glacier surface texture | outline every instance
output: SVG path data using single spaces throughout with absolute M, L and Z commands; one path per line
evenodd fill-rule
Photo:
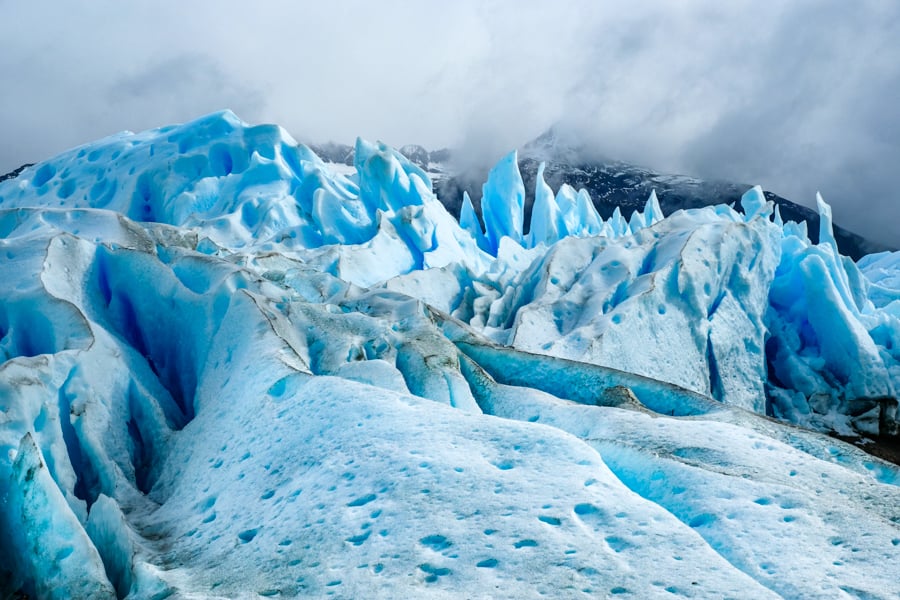
M 354 171 L 334 169 L 276 125 L 249 126 L 226 110 L 179 126 L 115 135 L 34 165 L 0 186 L 0 592 L 40 598 L 475 597 L 514 598 L 897 598 L 900 593 L 900 469 L 826 433 L 896 440 L 900 381 L 900 253 L 871 255 L 855 263 L 837 252 L 828 205 L 819 198 L 820 243 L 809 242 L 805 223 L 784 222 L 756 187 L 745 194 L 739 210 L 723 205 L 663 215 L 653 194 L 642 212 L 601 219 L 587 193 L 564 185 L 554 193 L 538 175 L 531 224 L 523 223 L 524 188 L 513 152 L 490 171 L 479 216 L 466 197 L 459 223 L 434 196 L 428 174 L 388 146 L 357 141 Z

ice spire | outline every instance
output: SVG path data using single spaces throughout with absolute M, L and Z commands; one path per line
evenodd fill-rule
M 577 194 L 576 203 L 577 216 L 581 229 L 577 234 L 584 235 L 598 235 L 602 232 L 603 226 L 603 221 L 596 209 L 587 190 L 582 188 Z
M 628 222 L 629 228 L 632 233 L 636 232 L 646 227 L 646 224 L 644 216 L 640 211 L 634 210 Z
M 858 281 L 861 276 L 853 261 L 841 256 L 833 232 L 832 208 L 827 204 L 818 191 L 816 197 L 817 208 L 820 216 L 818 248 L 829 248 L 830 256 L 826 258 L 824 262 L 835 288 L 840 295 L 845 307 L 855 315 L 860 315 L 860 308 L 865 302 L 865 295 L 855 294 L 853 289 L 860 289 L 860 284 L 851 284 L 851 278 Z
M 748 222 L 757 217 L 763 217 L 767 218 L 771 213 L 772 209 L 763 192 L 762 187 L 758 186 L 754 186 L 743 194 L 740 202 L 745 215 L 745 221 Z
M 467 191 L 463 191 L 463 201 L 460 213 L 460 226 L 471 234 L 480 248 L 485 249 L 486 242 L 482 228 L 475 210 Z
M 525 189 L 517 163 L 517 152 L 513 151 L 500 160 L 490 172 L 487 181 L 483 186 L 482 207 L 482 215 L 485 225 L 485 234 L 489 252 L 496 255 L 500 239 L 504 236 L 508 236 L 521 245 L 523 241 L 523 229 Z
M 577 211 L 577 200 L 575 190 L 569 185 L 564 183 L 560 187 L 556 195 L 556 203 L 559 208 L 560 214 L 559 225 L 560 223 L 560 238 L 570 235 L 581 235 L 580 231 L 583 227 Z
M 528 245 L 534 247 L 541 243 L 551 245 L 566 235 L 566 228 L 562 220 L 559 207 L 549 186 L 545 181 L 543 175 L 546 163 L 541 162 L 537 172 L 535 184 L 535 199 L 531 216 L 530 229 L 528 236 Z
M 826 244 L 832 248 L 835 255 L 838 255 L 838 250 L 837 243 L 834 237 L 833 230 L 832 208 L 826 203 L 819 192 L 816 193 L 816 201 L 818 212 L 820 217 L 819 228 L 819 245 Z
M 663 212 L 660 205 L 654 188 L 651 192 L 644 209 L 644 221 L 648 227 L 657 223 L 664 218 Z
M 620 207 L 616 206 L 608 222 L 609 223 L 614 237 L 621 237 L 629 234 L 630 233 L 628 224 L 621 213 Z

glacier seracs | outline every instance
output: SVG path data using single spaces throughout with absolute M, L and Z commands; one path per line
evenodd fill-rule
M 458 223 L 435 198 L 428 175 L 387 145 L 357 141 L 355 174 L 340 174 L 276 125 L 249 126 L 225 110 L 183 125 L 115 136 L 68 151 L 0 183 L 0 415 L 0 591 L 47 597 L 289 597 L 298 595 L 352 597 L 604 597 L 895 597 L 900 576 L 900 469 L 833 438 L 764 418 L 766 414 L 825 432 L 896 435 L 900 355 L 900 253 L 873 255 L 854 263 L 835 249 L 828 206 L 820 200 L 820 244 L 810 244 L 804 224 L 784 223 L 756 187 L 746 193 L 740 212 L 724 205 L 663 216 L 653 194 L 643 212 L 601 220 L 586 193 L 564 186 L 554 194 L 538 176 L 537 206 L 527 233 L 523 221 L 524 190 L 513 152 L 500 161 L 485 183 L 481 220 L 468 200 Z

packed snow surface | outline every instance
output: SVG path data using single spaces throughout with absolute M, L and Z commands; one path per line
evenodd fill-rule
M 856 264 L 836 251 L 828 206 L 820 199 L 820 244 L 810 244 L 804 223 L 783 223 L 757 187 L 746 193 L 741 209 L 718 206 L 663 215 L 653 194 L 643 212 L 601 220 L 587 193 L 564 186 L 554 193 L 539 175 L 531 224 L 523 223 L 524 188 L 513 153 L 502 159 L 486 180 L 480 217 L 466 197 L 459 224 L 436 199 L 428 174 L 388 146 L 357 141 L 354 171 L 335 170 L 277 126 L 248 126 L 226 110 L 184 125 L 112 136 L 35 165 L 0 185 L 0 581 L 4 595 L 20 591 L 39 598 L 480 597 L 897 598 L 900 594 L 900 469 L 820 432 L 895 437 L 900 376 L 900 253 L 867 256 Z

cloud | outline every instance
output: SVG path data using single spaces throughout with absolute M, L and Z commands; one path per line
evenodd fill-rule
M 302 3 L 274 0 L 249 6 L 232 0 L 93 2 L 77 6 L 45 0 L 0 2 L 0 79 L 5 85 L 0 101 L 0 172 L 123 129 L 136 130 L 189 119 L 227 106 L 250 122 L 278 122 L 302 140 L 351 142 L 358 135 L 391 143 L 462 147 L 470 165 L 486 165 L 555 124 L 573 133 L 594 152 L 664 170 L 758 183 L 809 206 L 818 188 L 833 205 L 839 223 L 899 246 L 900 203 L 892 178 L 900 153 L 900 115 L 894 106 L 900 93 L 900 4 L 865 0 L 850 5 L 839 0 L 753 1 L 567 0 L 554 3 L 462 0 L 450 3 L 348 0 L 338 3 Z
M 105 104 L 114 109 L 136 115 L 152 115 L 156 121 L 149 123 L 146 127 L 184 120 L 185 115 L 199 115 L 211 112 L 226 106 L 247 120 L 258 120 L 264 111 L 265 99 L 261 92 L 245 86 L 229 77 L 222 67 L 210 57 L 202 54 L 185 54 L 166 59 L 161 62 L 148 65 L 137 72 L 111 84 L 105 99 Z

